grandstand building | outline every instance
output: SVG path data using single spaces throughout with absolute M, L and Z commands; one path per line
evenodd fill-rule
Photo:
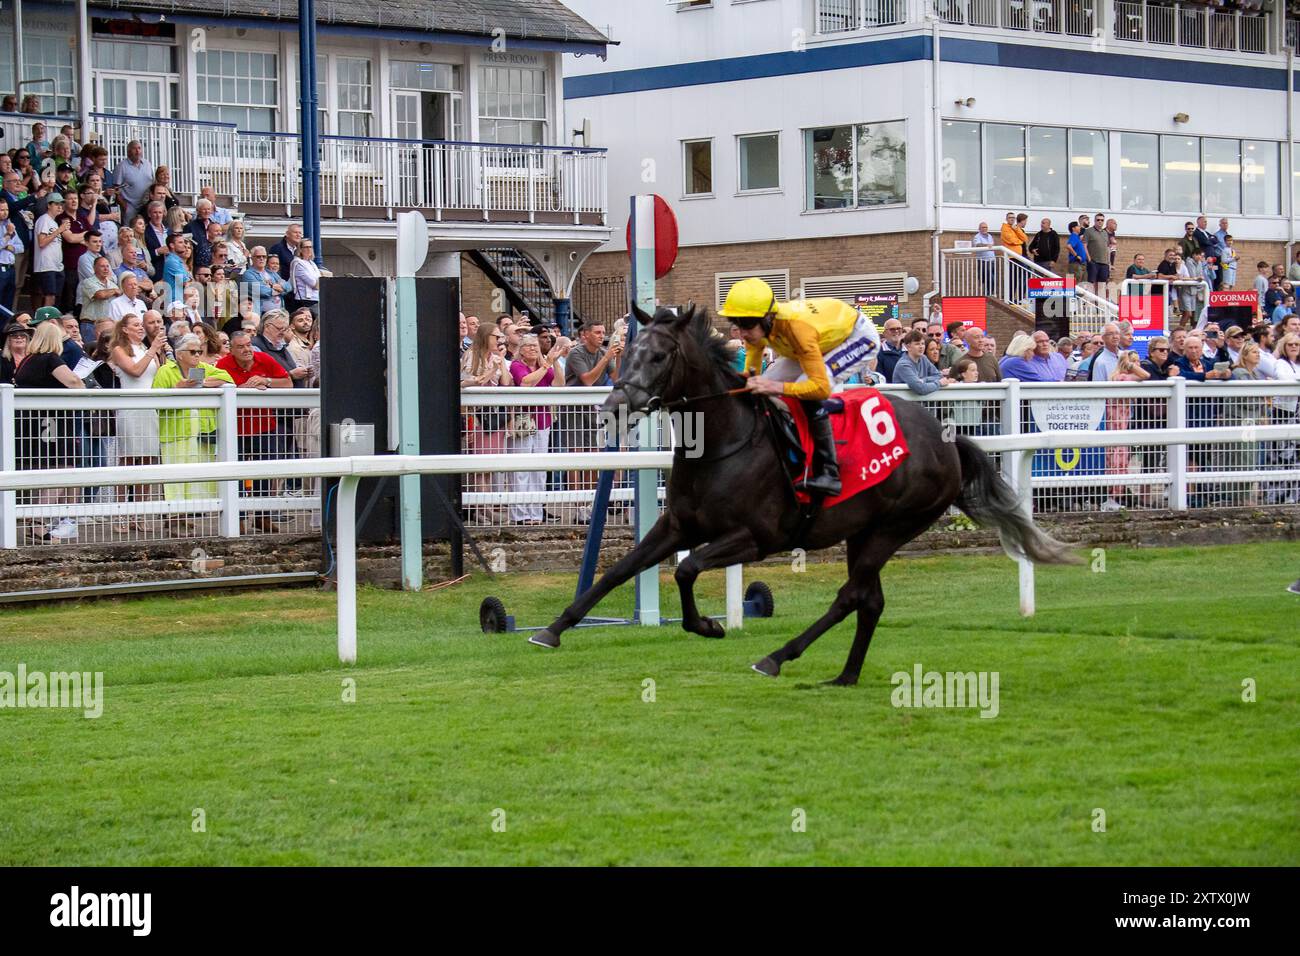
M 564 92 L 570 128 L 591 121 L 594 142 L 610 149 L 611 238 L 584 268 L 588 280 L 625 273 L 624 234 L 628 194 L 654 190 L 675 206 L 683 244 L 677 267 L 658 287 L 664 300 L 719 303 L 732 280 L 757 273 L 789 297 L 903 290 L 904 275 L 918 276 L 922 292 L 944 286 L 942 253 L 987 222 L 995 236 L 1007 212 L 1027 212 L 1030 235 L 1046 217 L 1060 234 L 1077 214 L 1103 212 L 1118 221 L 1117 276 L 1139 251 L 1154 263 L 1197 214 L 1228 219 L 1240 259 L 1237 288 L 1249 288 L 1257 259 L 1291 263 L 1300 175 L 1296 160 L 1293 55 L 1300 33 L 1281 0 L 1216 0 L 1212 3 L 1099 0 L 649 0 L 634 3 L 568 0 L 575 12 L 611 21 L 614 33 L 631 41 L 610 48 L 608 60 L 584 58 L 567 62 Z
M 394 275 L 397 212 L 418 209 L 429 221 L 430 251 L 426 275 L 462 275 L 467 307 L 487 311 L 494 287 L 507 288 L 511 306 L 549 315 L 588 253 L 608 238 L 605 150 L 574 146 L 563 113 L 563 56 L 604 58 L 607 36 L 555 0 L 323 0 L 317 3 L 321 216 L 325 263 L 337 275 Z M 146 163 L 171 167 L 173 194 L 191 206 L 202 187 L 214 187 L 220 204 L 247 218 L 249 241 L 277 242 L 290 222 L 303 220 L 299 119 L 297 3 L 292 0 L 89 0 L 91 137 L 108 147 L 115 166 L 132 138 L 142 141 Z M 20 95 L 37 94 L 51 136 L 80 113 L 77 4 L 27 1 L 0 10 L 0 89 L 13 93 L 15 48 L 21 44 L 24 82 Z M 27 142 L 35 116 L 4 112 L 0 117 L 5 149 Z M 15 37 L 15 7 L 22 11 L 21 37 Z

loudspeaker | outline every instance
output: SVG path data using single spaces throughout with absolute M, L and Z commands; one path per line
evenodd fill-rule
M 388 279 L 367 277 L 335 277 L 321 284 L 320 308 L 323 454 L 328 455 L 331 426 L 349 421 L 357 425 L 374 424 L 375 454 L 393 454 L 389 439 L 388 314 L 390 292 Z M 459 404 L 459 336 L 457 320 L 459 279 L 418 277 L 415 281 L 418 322 L 419 454 L 458 454 L 461 450 L 461 420 Z M 397 479 L 363 479 L 358 490 L 358 542 L 387 543 L 398 540 L 400 511 Z M 422 527 L 424 540 L 452 540 L 453 558 L 460 550 L 459 532 L 438 494 L 439 488 L 452 509 L 459 510 L 461 476 L 423 476 L 421 480 Z M 324 501 L 330 501 L 333 481 L 326 484 Z M 326 517 L 333 519 L 332 507 Z

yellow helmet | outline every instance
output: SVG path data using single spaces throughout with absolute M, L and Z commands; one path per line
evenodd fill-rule
M 775 305 L 774 292 L 768 283 L 758 278 L 746 278 L 732 285 L 727 294 L 723 306 L 719 311 L 719 315 L 730 318 L 763 318 Z

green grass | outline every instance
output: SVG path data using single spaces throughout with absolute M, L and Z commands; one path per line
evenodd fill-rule
M 606 628 L 568 632 L 559 652 L 530 647 L 519 635 L 484 636 L 477 631 L 477 602 L 495 592 L 524 623 L 545 624 L 572 593 L 572 575 L 479 577 L 452 588 L 419 594 L 361 592 L 359 666 L 342 669 L 334 658 L 334 597 L 305 590 L 175 597 L 0 612 L 0 669 L 104 671 L 107 701 L 98 721 L 67 710 L 0 710 L 0 864 L 1125 864 L 1300 864 L 1297 759 L 1300 754 L 1300 600 L 1282 590 L 1300 571 L 1300 548 L 1280 544 L 1109 552 L 1105 574 L 1082 567 L 1038 569 L 1038 616 L 1016 616 L 1016 567 L 1003 558 L 960 556 L 894 562 L 885 571 L 887 607 L 857 689 L 822 687 L 844 664 L 853 624 L 840 624 L 773 681 L 748 668 L 823 612 L 842 579 L 839 565 L 750 569 L 775 589 L 777 615 L 713 642 L 678 629 Z M 1000 714 L 983 720 L 974 709 L 894 709 L 889 676 L 919 662 L 928 670 L 999 671 Z M 701 581 L 706 611 L 721 607 L 722 575 Z M 600 610 L 625 613 L 632 598 L 624 588 Z M 675 613 L 676 590 L 664 579 L 665 613 Z M 1245 678 L 1257 682 L 1257 702 L 1241 701 Z M 356 703 L 341 700 L 345 677 L 356 680 Z M 194 808 L 206 814 L 206 833 L 191 832 Z M 791 830 L 796 807 L 806 812 L 806 832 Z M 1094 808 L 1106 813 L 1106 832 L 1092 830 Z M 645 679 L 655 681 L 655 702 L 642 702 Z M 491 828 L 496 808 L 505 810 L 505 832 Z

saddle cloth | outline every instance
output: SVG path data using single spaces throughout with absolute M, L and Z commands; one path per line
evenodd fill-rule
M 823 502 L 825 507 L 831 507 L 885 480 L 911 454 L 890 400 L 874 388 L 858 388 L 846 391 L 823 403 L 832 413 L 830 417 L 836 443 L 842 489 L 840 494 Z M 800 401 L 780 395 L 790 414 L 797 431 L 805 469 L 811 463 L 814 452 L 807 419 Z M 811 497 L 800 490 L 795 493 L 800 504 L 807 504 Z

